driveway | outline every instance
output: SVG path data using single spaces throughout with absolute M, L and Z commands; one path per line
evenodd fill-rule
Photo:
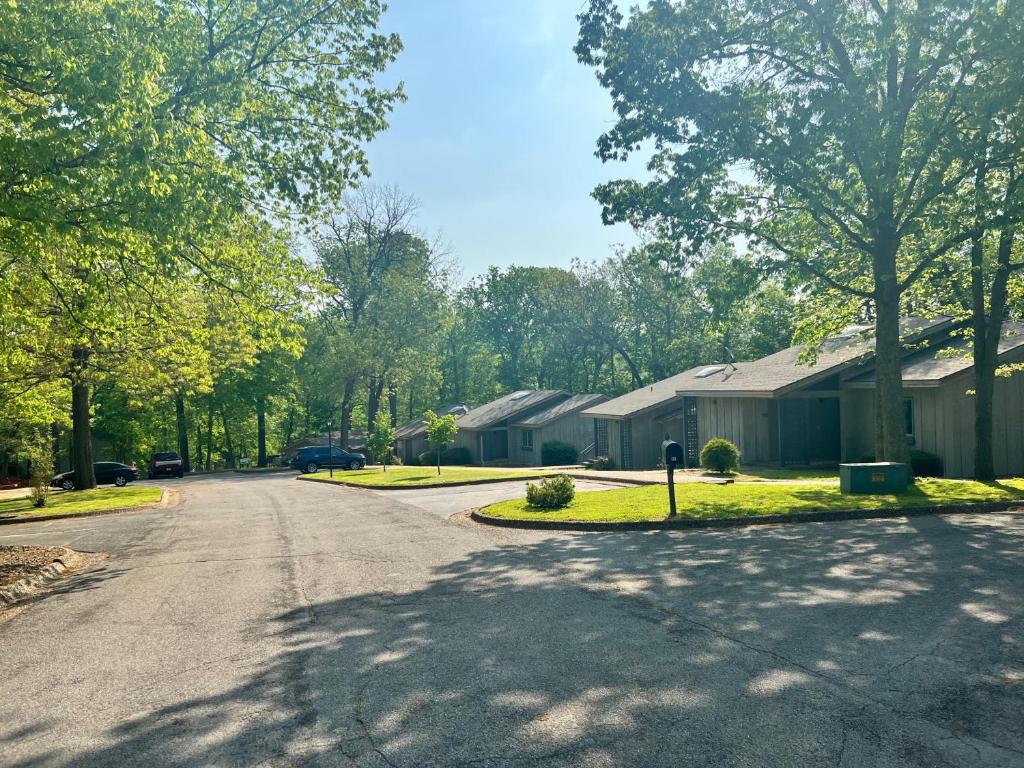
M 107 565 L 0 622 L 0 764 L 7 766 L 821 766 L 1024 766 L 1024 516 L 956 516 L 699 532 L 556 534 L 488 528 L 443 519 L 455 501 L 439 493 L 436 503 L 285 478 L 231 476 L 178 482 L 183 504 L 172 509 L 7 528 L 0 543 L 51 543 L 111 552 Z

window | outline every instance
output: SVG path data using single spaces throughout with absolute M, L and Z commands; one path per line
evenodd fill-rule
M 913 400 L 907 397 L 904 402 L 905 433 L 909 444 L 913 445 L 915 443 L 914 414 Z
M 521 437 L 521 449 L 524 451 L 533 451 L 533 430 L 523 430 Z

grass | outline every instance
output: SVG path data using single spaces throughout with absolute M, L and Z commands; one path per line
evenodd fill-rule
M 535 476 L 542 474 L 555 474 L 555 471 L 534 469 L 513 469 L 481 467 L 443 466 L 439 476 L 435 467 L 393 466 L 384 471 L 381 467 L 373 467 L 360 470 L 334 470 L 334 481 L 339 482 L 366 485 L 385 485 L 397 488 L 410 487 L 427 487 L 445 483 L 476 481 L 496 481 Z M 328 472 L 322 471 L 305 477 L 330 480 Z
M 34 508 L 30 497 L 0 500 L 0 517 L 42 516 L 76 514 L 92 514 L 135 507 L 160 501 L 163 488 L 151 486 L 130 486 L 122 488 L 107 488 L 67 492 L 51 495 L 45 508 Z
M 821 483 L 791 484 L 756 483 L 721 485 L 699 484 L 676 484 L 677 511 L 680 517 L 699 518 L 738 517 L 840 510 L 887 508 L 899 509 L 924 506 L 1024 499 L 1024 478 L 989 483 L 961 480 L 923 479 L 902 494 L 842 495 L 838 487 Z M 551 512 L 531 508 L 523 498 L 487 506 L 483 512 L 494 517 L 537 520 L 630 522 L 665 519 L 668 512 L 667 490 L 663 485 L 578 493 L 569 507 Z

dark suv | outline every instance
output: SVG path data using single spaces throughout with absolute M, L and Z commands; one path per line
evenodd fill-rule
M 149 466 L 149 477 L 154 478 L 163 475 L 171 476 L 182 478 L 184 473 L 184 462 L 177 452 L 157 452 L 152 455 Z
M 366 458 L 364 454 L 346 451 L 336 447 L 320 446 L 300 447 L 290 462 L 290 466 L 304 473 L 313 473 L 322 468 L 341 468 L 353 470 L 362 469 L 366 466 Z

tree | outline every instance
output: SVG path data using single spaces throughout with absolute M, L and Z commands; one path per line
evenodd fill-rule
M 582 16 L 577 52 L 581 61 L 596 67 L 599 80 L 611 91 L 619 120 L 597 143 L 602 159 L 621 158 L 653 141 L 652 181 L 614 181 L 596 189 L 606 222 L 623 221 L 654 229 L 679 247 L 679 257 L 699 251 L 706 241 L 741 235 L 799 265 L 809 276 L 854 301 L 869 305 L 875 319 L 878 427 L 875 452 L 880 459 L 905 460 L 907 451 L 902 421 L 900 298 L 937 260 L 969 239 L 972 222 L 949 214 L 972 179 L 978 142 L 964 127 L 973 125 L 993 84 L 987 74 L 999 56 L 1022 47 L 1018 38 L 995 50 L 986 43 L 1018 26 L 1004 24 L 1015 8 L 993 0 L 941 0 L 924 4 L 849 3 L 841 0 L 745 0 L 727 5 L 711 0 L 678 3 L 656 0 L 624 20 L 613 0 L 592 0 Z
M 374 459 L 382 464 L 385 472 L 387 466 L 390 462 L 394 448 L 396 437 L 395 429 L 391 424 L 389 418 L 379 415 L 373 423 L 368 435 L 367 446 Z
M 439 417 L 431 410 L 425 411 L 427 442 L 435 449 L 437 460 L 437 474 L 441 475 L 441 453 L 446 447 L 454 442 L 458 429 L 456 418 L 452 413 Z
M 0 31 L 1 135 L 5 159 L 0 178 L 0 274 L 41 275 L 48 297 L 57 297 L 76 327 L 65 368 L 71 381 L 76 485 L 93 487 L 89 403 L 94 361 L 90 338 L 93 322 L 85 306 L 74 303 L 96 284 L 116 279 L 131 285 L 133 275 L 197 271 L 219 284 L 237 286 L 232 264 L 211 260 L 205 248 L 213 231 L 227 231 L 246 213 L 311 212 L 324 198 L 334 198 L 367 172 L 363 144 L 386 126 L 385 118 L 402 92 L 375 87 L 374 79 L 400 50 L 399 38 L 375 33 L 382 7 L 376 0 L 310 0 L 207 2 L 133 0 L 59 1 L 12 4 Z M 107 259 L 122 267 L 109 275 L 98 271 L 97 259 Z

